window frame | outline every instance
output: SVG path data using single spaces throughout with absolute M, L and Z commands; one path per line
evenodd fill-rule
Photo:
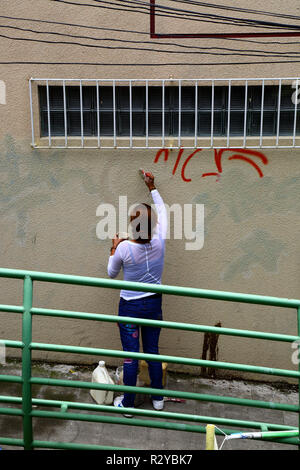
M 266 84 L 267 79 L 260 80 L 254 79 L 240 80 L 233 84 L 234 79 L 196 80 L 108 80 L 50 79 L 30 79 L 31 118 L 33 123 L 33 85 L 35 85 L 36 102 L 35 111 L 39 117 L 39 125 L 32 125 L 32 145 L 40 147 L 35 141 L 36 130 L 33 126 L 38 127 L 39 143 L 49 141 L 48 147 L 55 145 L 50 141 L 65 138 L 64 148 L 68 147 L 68 140 L 81 137 L 81 147 L 85 146 L 85 140 L 98 140 L 97 148 L 104 147 L 105 143 L 113 139 L 113 145 L 108 142 L 108 148 L 135 148 L 134 144 L 133 140 L 146 140 L 145 144 L 136 148 L 160 148 L 165 146 L 165 141 L 171 141 L 171 148 L 176 147 L 176 139 L 178 143 L 177 148 L 197 148 L 198 141 L 204 142 L 201 148 L 210 148 L 214 146 L 214 141 L 223 140 L 225 145 L 220 144 L 222 148 L 230 146 L 228 141 L 237 139 L 243 141 L 243 147 L 249 146 L 247 140 L 259 139 L 259 144 L 253 148 L 262 147 L 262 139 L 270 137 L 276 140 L 275 148 L 279 146 L 278 139 L 285 138 L 294 141 L 287 147 L 295 147 L 300 134 L 300 116 L 298 112 L 299 105 L 281 103 L 278 136 L 278 100 L 274 99 L 271 107 L 268 103 L 261 107 L 261 100 L 253 97 L 254 90 L 265 89 L 281 90 L 283 99 L 288 86 L 284 81 L 292 79 L 278 79 L 278 84 L 272 78 L 273 85 Z M 58 133 L 53 132 L 51 136 L 48 135 L 47 126 L 49 119 L 48 105 L 46 111 L 45 98 L 43 110 L 40 101 L 40 90 L 48 89 L 49 99 L 54 86 L 59 87 L 66 93 L 67 110 L 61 106 L 53 107 L 50 102 L 50 119 L 53 112 L 64 113 L 64 123 L 67 116 L 67 134 L 63 129 Z M 97 108 L 97 96 L 104 89 L 110 89 L 113 95 L 115 91 L 115 109 L 112 104 Z M 74 85 L 82 91 L 82 108 L 79 106 L 69 109 L 69 101 L 68 90 Z M 81 113 L 84 123 L 83 131 L 70 132 L 70 112 Z M 110 133 L 98 131 L 98 121 L 106 113 L 110 113 Z M 231 89 L 231 98 L 239 88 L 243 90 L 239 104 L 230 106 L 230 113 L 228 109 L 228 90 Z M 161 132 L 151 133 L 151 117 L 164 116 L 164 126 L 159 124 Z M 241 114 L 239 130 L 233 131 L 232 118 L 237 113 Z M 268 133 L 263 129 L 267 129 L 270 123 L 265 124 L 266 113 L 273 118 L 273 131 Z M 157 104 L 151 102 L 151 92 L 154 88 L 159 89 Z M 85 106 L 86 91 L 89 86 L 91 90 L 90 107 Z M 201 105 L 201 95 L 204 90 L 209 91 L 205 106 Z M 286 115 L 289 123 L 282 132 L 281 116 Z M 136 131 L 138 125 L 135 120 L 142 118 L 137 116 L 138 112 L 143 116 L 140 132 Z M 126 100 L 119 90 L 126 90 L 125 94 L 131 90 L 131 100 Z M 134 96 L 137 89 L 144 90 L 139 94 L 144 98 L 138 102 Z M 119 146 L 117 140 L 131 140 L 128 146 Z M 258 130 L 258 122 L 263 115 L 262 136 Z M 247 118 L 245 122 L 245 97 L 247 88 Z M 89 130 L 85 127 L 86 117 L 90 116 Z M 230 132 L 227 136 L 228 115 L 230 115 Z M 200 126 L 204 118 L 207 122 L 206 130 Z M 165 99 L 164 106 L 158 102 L 164 93 Z M 212 111 L 212 93 L 214 89 L 214 106 Z M 47 114 L 47 118 L 42 123 L 42 113 Z M 185 101 L 184 95 L 188 88 L 190 91 Z M 296 94 L 298 93 L 299 79 L 297 79 Z M 177 124 L 180 119 L 181 125 L 180 132 Z M 190 142 L 181 144 L 180 139 Z M 211 138 L 211 145 L 206 141 Z M 155 144 L 148 142 L 155 139 Z M 114 121 L 116 126 L 116 134 L 114 130 Z M 156 142 L 161 140 L 161 146 Z M 178 100 L 181 95 L 181 104 Z M 246 134 L 242 132 L 245 127 Z M 197 124 L 197 132 L 194 131 Z M 214 132 L 210 132 L 213 126 Z

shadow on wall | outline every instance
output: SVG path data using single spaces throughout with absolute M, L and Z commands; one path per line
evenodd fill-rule
M 278 272 L 278 267 L 281 255 L 286 254 L 288 246 L 283 239 L 277 238 L 266 230 L 257 226 L 257 217 L 263 215 L 283 215 L 290 213 L 299 217 L 300 213 L 300 175 L 290 176 L 280 180 L 267 176 L 261 179 L 249 179 L 248 174 L 239 169 L 224 172 L 217 185 L 207 192 L 199 193 L 193 198 L 192 203 L 201 203 L 205 205 L 205 237 L 209 236 L 209 224 L 220 214 L 231 219 L 234 224 L 239 224 L 249 220 L 253 220 L 255 228 L 243 239 L 239 241 L 232 251 L 232 260 L 223 270 L 220 274 L 221 279 L 228 281 L 242 275 L 249 278 L 256 266 L 261 266 L 266 272 L 273 273 Z
M 18 242 L 23 245 L 26 239 L 26 226 L 28 222 L 30 210 L 38 206 L 51 203 L 57 189 L 62 187 L 65 183 L 75 178 L 87 194 L 99 194 L 101 186 L 100 183 L 95 183 L 94 178 L 85 170 L 78 168 L 66 168 L 66 154 L 63 150 L 41 152 L 36 149 L 24 150 L 20 142 L 18 144 L 12 136 L 6 136 L 0 146 L 0 215 L 3 222 L 3 217 L 12 216 L 16 218 L 16 237 Z

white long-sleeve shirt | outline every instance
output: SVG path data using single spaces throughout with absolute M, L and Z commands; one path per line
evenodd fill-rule
M 166 209 L 163 201 L 158 191 L 155 188 L 151 193 L 157 214 L 157 225 L 153 237 L 149 243 L 143 244 L 138 243 L 128 240 L 123 241 L 118 245 L 114 255 L 109 257 L 107 270 L 109 277 L 114 278 L 118 275 L 123 266 L 124 280 L 128 281 L 148 283 L 156 284 L 160 284 L 164 265 L 165 243 L 168 222 Z M 137 299 L 154 294 L 150 292 L 142 292 L 126 290 L 121 290 L 120 296 L 126 300 Z

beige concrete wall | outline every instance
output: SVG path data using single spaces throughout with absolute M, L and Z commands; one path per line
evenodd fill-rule
M 215 171 L 213 150 L 200 151 L 189 163 L 185 173 L 193 181 L 185 183 L 180 176 L 181 166 L 190 152 L 186 150 L 176 174 L 171 176 L 177 150 L 170 152 L 169 161 L 154 163 L 156 150 L 33 150 L 30 145 L 31 138 L 28 81 L 30 77 L 53 78 L 166 78 L 195 78 L 297 76 L 296 64 L 245 66 L 129 67 L 10 64 L 2 66 L 0 79 L 6 83 L 6 105 L 0 105 L 1 124 L 0 135 L 0 202 L 1 226 L 0 263 L 2 267 L 91 276 L 107 277 L 106 271 L 110 242 L 96 239 L 96 208 L 103 202 L 117 204 L 119 195 L 127 195 L 129 204 L 140 201 L 150 202 L 146 189 L 137 174 L 137 168 L 150 168 L 156 176 L 158 188 L 167 204 L 196 202 L 205 204 L 205 240 L 203 249 L 197 252 L 185 250 L 185 240 L 168 240 L 163 283 L 219 290 L 298 298 L 300 280 L 298 246 L 300 223 L 300 167 L 298 150 L 263 151 L 269 162 L 263 169 L 263 178 L 249 165 L 224 158 L 223 173 L 218 183 L 214 177 L 202 178 L 202 173 Z M 172 297 L 164 297 L 164 319 L 212 325 L 220 321 L 223 327 L 296 334 L 296 312 L 278 308 Z M 1 57 L 2 61 L 139 63 L 175 62 L 169 56 L 133 51 L 90 49 L 72 45 L 52 45 L 1 38 Z M 129 15 L 104 11 L 95 13 L 96 8 L 81 8 L 65 4 L 35 0 L 18 2 L 2 1 L 1 15 L 101 26 L 110 25 L 117 28 L 149 30 L 148 18 L 141 19 L 139 24 Z M 120 348 L 117 326 L 110 324 L 41 318 L 34 318 L 33 341 L 107 348 Z M 34 306 L 112 314 L 117 313 L 118 291 L 45 284 L 35 284 Z M 224 337 L 219 339 L 219 360 L 294 369 L 291 360 L 292 350 L 289 344 Z M 203 334 L 162 331 L 160 353 L 200 358 L 202 354 Z M 101 37 L 113 37 L 111 32 L 84 31 L 80 28 L 7 20 L 4 24 L 44 31 L 52 31 Z M 0 336 L 9 339 L 20 339 L 21 316 L 1 313 Z M 22 287 L 20 282 L 1 279 L 1 304 L 22 303 Z M 48 353 L 34 353 L 33 357 L 66 362 L 96 362 L 96 357 L 80 357 Z M 8 36 L 35 38 L 59 41 L 58 37 L 17 30 L 5 30 Z M 207 57 L 190 58 L 176 56 L 176 61 L 207 62 Z M 96 41 L 81 39 L 90 45 Z M 120 37 L 133 38 L 123 33 Z

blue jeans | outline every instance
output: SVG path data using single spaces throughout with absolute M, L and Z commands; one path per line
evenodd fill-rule
M 123 350 L 131 352 L 139 352 L 139 337 L 141 328 L 141 333 L 144 353 L 155 354 L 159 354 L 158 346 L 160 331 L 162 329 L 155 327 L 141 326 L 130 324 L 118 323 Z M 119 310 L 119 316 L 157 320 L 162 320 L 162 308 L 161 310 L 162 299 L 162 295 L 153 295 L 141 298 L 127 301 L 120 297 Z M 124 384 L 130 386 L 136 386 L 138 367 L 138 360 L 129 358 L 124 361 L 123 378 Z M 147 361 L 149 370 L 149 374 L 151 382 L 151 387 L 162 389 L 162 366 L 161 362 L 153 361 Z M 123 406 L 130 407 L 134 407 L 135 394 L 129 393 L 124 393 Z M 151 398 L 157 400 L 162 400 L 164 397 L 155 395 Z

